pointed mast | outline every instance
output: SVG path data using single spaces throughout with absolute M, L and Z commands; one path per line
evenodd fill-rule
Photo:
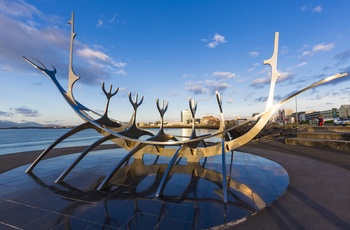
M 266 107 L 266 110 L 272 107 L 273 105 L 273 98 L 276 82 L 278 78 L 280 75 L 277 70 L 277 66 L 278 50 L 279 36 L 279 32 L 275 32 L 274 45 L 274 50 L 271 58 L 267 60 L 264 60 L 264 65 L 269 64 L 271 67 L 271 81 L 269 94 Z
M 67 95 L 71 100 L 75 102 L 75 101 L 72 90 L 73 90 L 73 86 L 76 81 L 80 79 L 80 77 L 75 74 L 73 70 L 73 45 L 76 34 L 74 31 L 74 12 L 72 12 L 71 20 L 68 21 L 69 24 L 71 24 L 71 28 L 70 43 L 70 49 L 69 68 L 69 73 L 68 86 L 68 90 Z

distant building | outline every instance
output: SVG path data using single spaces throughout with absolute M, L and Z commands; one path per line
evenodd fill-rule
M 350 105 L 341 105 L 341 107 L 339 109 L 339 118 L 344 118 L 342 119 L 350 118 Z
M 310 124 L 316 122 L 316 119 L 317 121 L 320 114 L 321 114 L 320 111 L 306 111 L 305 116 L 305 120 L 310 122 Z
M 212 116 L 205 116 L 204 118 L 203 116 L 200 122 L 200 123 L 205 125 L 212 126 L 219 125 L 220 121 L 219 119 Z
M 336 117 L 338 117 L 338 110 L 339 109 L 333 108 L 329 110 L 320 111 L 320 113 L 323 117 L 325 121 L 333 120 Z
M 191 112 L 188 110 L 182 110 L 181 113 L 181 122 L 187 124 L 189 124 L 191 122 L 192 118 Z
M 284 124 L 289 123 L 294 123 L 294 117 L 293 119 L 292 115 L 294 111 L 290 109 L 282 109 L 284 110 L 279 110 L 278 113 L 278 120 Z
M 291 114 L 291 116 L 300 122 L 302 122 L 306 120 L 305 117 L 305 113 L 307 112 L 303 111 L 299 111 L 301 112 L 295 112 Z

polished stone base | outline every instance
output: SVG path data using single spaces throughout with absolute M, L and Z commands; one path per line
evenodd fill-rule
M 203 229 L 238 220 L 255 213 L 268 205 L 282 195 L 289 185 L 289 177 L 286 171 L 276 163 L 261 157 L 236 151 L 234 153 L 228 152 L 226 157 L 228 189 L 228 202 L 225 206 L 222 196 L 221 156 L 207 158 L 198 163 L 187 163 L 186 159 L 180 159 L 174 167 L 161 197 L 155 197 L 156 190 L 171 158 L 145 155 L 142 161 L 132 159 L 113 177 L 111 185 L 102 191 L 95 191 L 103 179 L 126 153 L 123 149 L 93 151 L 83 159 L 61 183 L 53 183 L 57 178 L 73 161 L 79 155 L 75 154 L 44 160 L 37 165 L 32 174 L 24 174 L 28 165 L 11 170 L 0 175 L 0 229 L 7 229 L 182 229 Z

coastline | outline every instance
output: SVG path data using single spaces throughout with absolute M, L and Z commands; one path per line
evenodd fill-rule
M 15 153 L 0 155 L 0 173 L 1 173 L 5 172 L 14 168 L 20 167 L 20 166 L 32 163 L 44 150 L 36 150 L 32 151 L 20 152 Z M 88 146 L 76 146 L 74 147 L 68 147 L 53 149 L 46 155 L 44 159 L 47 159 L 66 155 L 70 154 L 79 153 L 85 150 Z M 105 144 L 97 147 L 93 150 L 101 150 L 108 149 L 119 148 L 117 145 L 113 144 Z

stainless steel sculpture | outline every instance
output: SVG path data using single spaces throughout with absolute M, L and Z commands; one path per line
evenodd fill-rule
M 73 95 L 73 85 L 80 78 L 73 72 L 73 45 L 76 34 L 74 31 L 74 13 L 69 22 L 71 24 L 69 73 L 68 80 L 68 91 L 65 91 L 57 80 L 55 75 L 57 71 L 52 65 L 53 70 L 49 70 L 39 61 L 40 66 L 24 57 L 26 61 L 49 77 L 54 83 L 67 102 L 72 108 L 85 122 L 66 133 L 49 146 L 29 167 L 25 172 L 30 173 L 43 158 L 59 143 L 70 136 L 85 129 L 93 129 L 100 133 L 103 137 L 91 145 L 80 154 L 77 158 L 59 177 L 55 182 L 61 182 L 76 165 L 92 150 L 97 146 L 108 140 L 113 141 L 116 145 L 129 151 L 108 175 L 104 179 L 97 189 L 99 190 L 103 189 L 109 185 L 113 177 L 132 156 L 136 159 L 140 159 L 145 153 L 158 155 L 172 157 L 159 185 L 156 194 L 157 197 L 161 196 L 167 181 L 167 179 L 177 159 L 182 158 L 186 158 L 188 162 L 199 162 L 200 159 L 221 154 L 222 158 L 222 177 L 223 201 L 227 203 L 228 178 L 226 174 L 226 152 L 232 151 L 248 142 L 260 132 L 278 108 L 297 95 L 307 90 L 339 78 L 346 77 L 348 73 L 336 74 L 319 81 L 293 94 L 276 104 L 273 104 L 273 98 L 276 81 L 280 75 L 277 70 L 278 47 L 279 33 L 275 33 L 273 56 L 269 59 L 264 61 L 264 64 L 270 65 L 272 70 L 270 89 L 266 107 L 264 111 L 251 119 L 258 119 L 254 126 L 245 134 L 237 138 L 231 139 L 228 132 L 251 121 L 250 119 L 239 125 L 227 128 L 225 127 L 222 103 L 220 95 L 217 91 L 216 96 L 220 113 L 220 125 L 218 130 L 212 134 L 197 136 L 196 134 L 194 121 L 197 105 L 193 99 L 189 98 L 189 105 L 191 113 L 193 119 L 191 136 L 185 140 L 178 140 L 175 136 L 164 133 L 163 124 L 163 117 L 168 108 L 168 103 L 164 104 L 163 100 L 160 106 L 159 99 L 155 102 L 161 118 L 161 124 L 158 132 L 155 136 L 151 132 L 142 129 L 137 126 L 136 119 L 137 110 L 143 101 L 143 96 L 139 102 L 137 94 L 134 101 L 132 96 L 129 92 L 129 99 L 134 111 L 128 124 L 124 125 L 117 121 L 108 117 L 109 102 L 113 96 L 117 94 L 118 88 L 112 93 L 112 85 L 107 93 L 104 84 L 102 84 L 102 89 L 107 99 L 104 114 L 100 114 L 88 108 L 76 101 Z M 210 146 L 206 145 L 205 140 L 216 136 L 221 138 L 221 142 Z M 151 136 L 146 141 L 139 138 L 145 135 Z M 87 113 L 93 113 L 100 118 L 95 119 Z

